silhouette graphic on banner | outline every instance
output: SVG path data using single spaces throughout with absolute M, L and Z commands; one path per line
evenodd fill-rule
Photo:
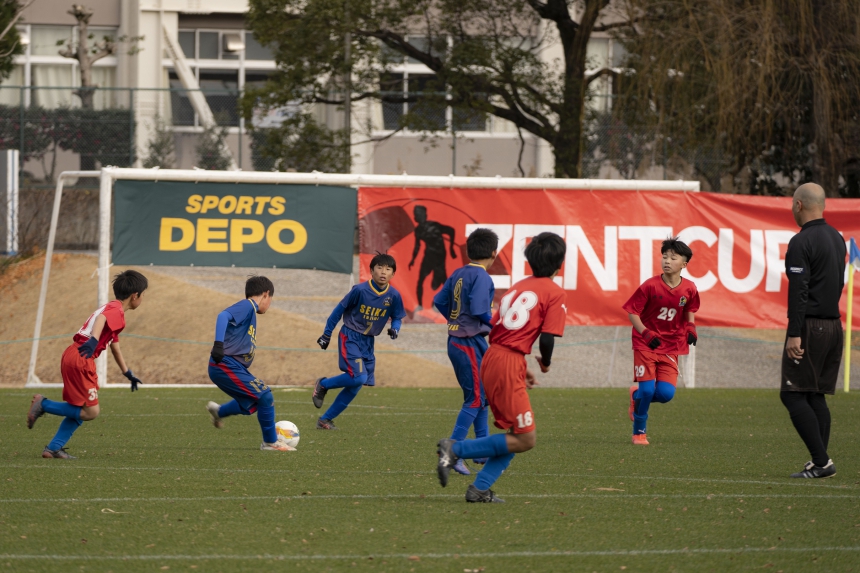
M 416 205 L 413 210 L 415 221 L 418 223 L 414 230 L 415 243 L 408 267 L 411 270 L 419 253 L 422 241 L 424 245 L 424 254 L 421 262 L 416 289 L 416 293 L 418 305 L 415 310 L 419 311 L 423 309 L 424 282 L 432 272 L 431 288 L 433 292 L 439 289 L 447 279 L 445 235 L 449 238 L 450 245 L 447 250 L 453 260 L 457 258 L 455 247 L 455 228 L 427 219 L 427 207 L 420 205 Z

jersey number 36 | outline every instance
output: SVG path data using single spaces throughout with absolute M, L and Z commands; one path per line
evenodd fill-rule
M 529 321 L 529 311 L 537 305 L 538 301 L 537 295 L 533 292 L 529 291 L 525 291 L 519 294 L 515 291 L 511 291 L 502 298 L 500 305 L 500 315 L 502 323 L 508 330 L 517 330 L 523 327 Z

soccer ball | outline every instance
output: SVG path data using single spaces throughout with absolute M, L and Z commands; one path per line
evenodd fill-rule
M 300 438 L 300 432 L 296 425 L 289 421 L 280 421 L 276 423 L 276 431 L 278 435 L 278 440 L 281 441 L 294 448 L 297 448 Z

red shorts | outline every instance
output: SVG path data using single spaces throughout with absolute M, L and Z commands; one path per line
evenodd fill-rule
M 501 429 L 511 429 L 514 434 L 524 434 L 535 430 L 534 418 L 525 384 L 526 369 L 526 360 L 524 355 L 498 345 L 490 345 L 482 361 L 480 373 L 487 399 L 495 419 L 494 425 Z
M 79 345 L 75 343 L 68 347 L 63 354 L 61 362 L 61 373 L 63 380 L 63 400 L 74 406 L 93 406 L 98 405 L 98 392 L 99 388 L 94 359 L 84 359 L 78 352 Z
M 651 380 L 661 381 L 676 385 L 679 372 L 678 365 L 678 356 L 638 350 L 634 350 L 634 382 L 639 382 Z

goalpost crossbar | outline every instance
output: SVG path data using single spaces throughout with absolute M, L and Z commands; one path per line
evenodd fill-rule
M 660 181 L 628 180 L 483 177 L 384 175 L 261 172 L 146 169 L 106 167 L 98 171 L 63 171 L 57 180 L 44 267 L 30 358 L 26 387 L 61 387 L 63 384 L 45 384 L 35 375 L 40 337 L 63 188 L 68 180 L 82 178 L 99 178 L 98 305 L 109 303 L 111 254 L 111 208 L 113 183 L 118 180 L 165 181 L 207 183 L 235 183 L 305 185 L 325 185 L 355 187 L 417 187 L 447 189 L 533 189 L 663 191 L 700 192 L 699 181 Z M 107 354 L 103 354 L 95 361 L 100 388 L 125 387 L 107 383 Z M 691 354 L 684 367 L 687 387 L 695 387 L 695 347 L 691 347 Z

